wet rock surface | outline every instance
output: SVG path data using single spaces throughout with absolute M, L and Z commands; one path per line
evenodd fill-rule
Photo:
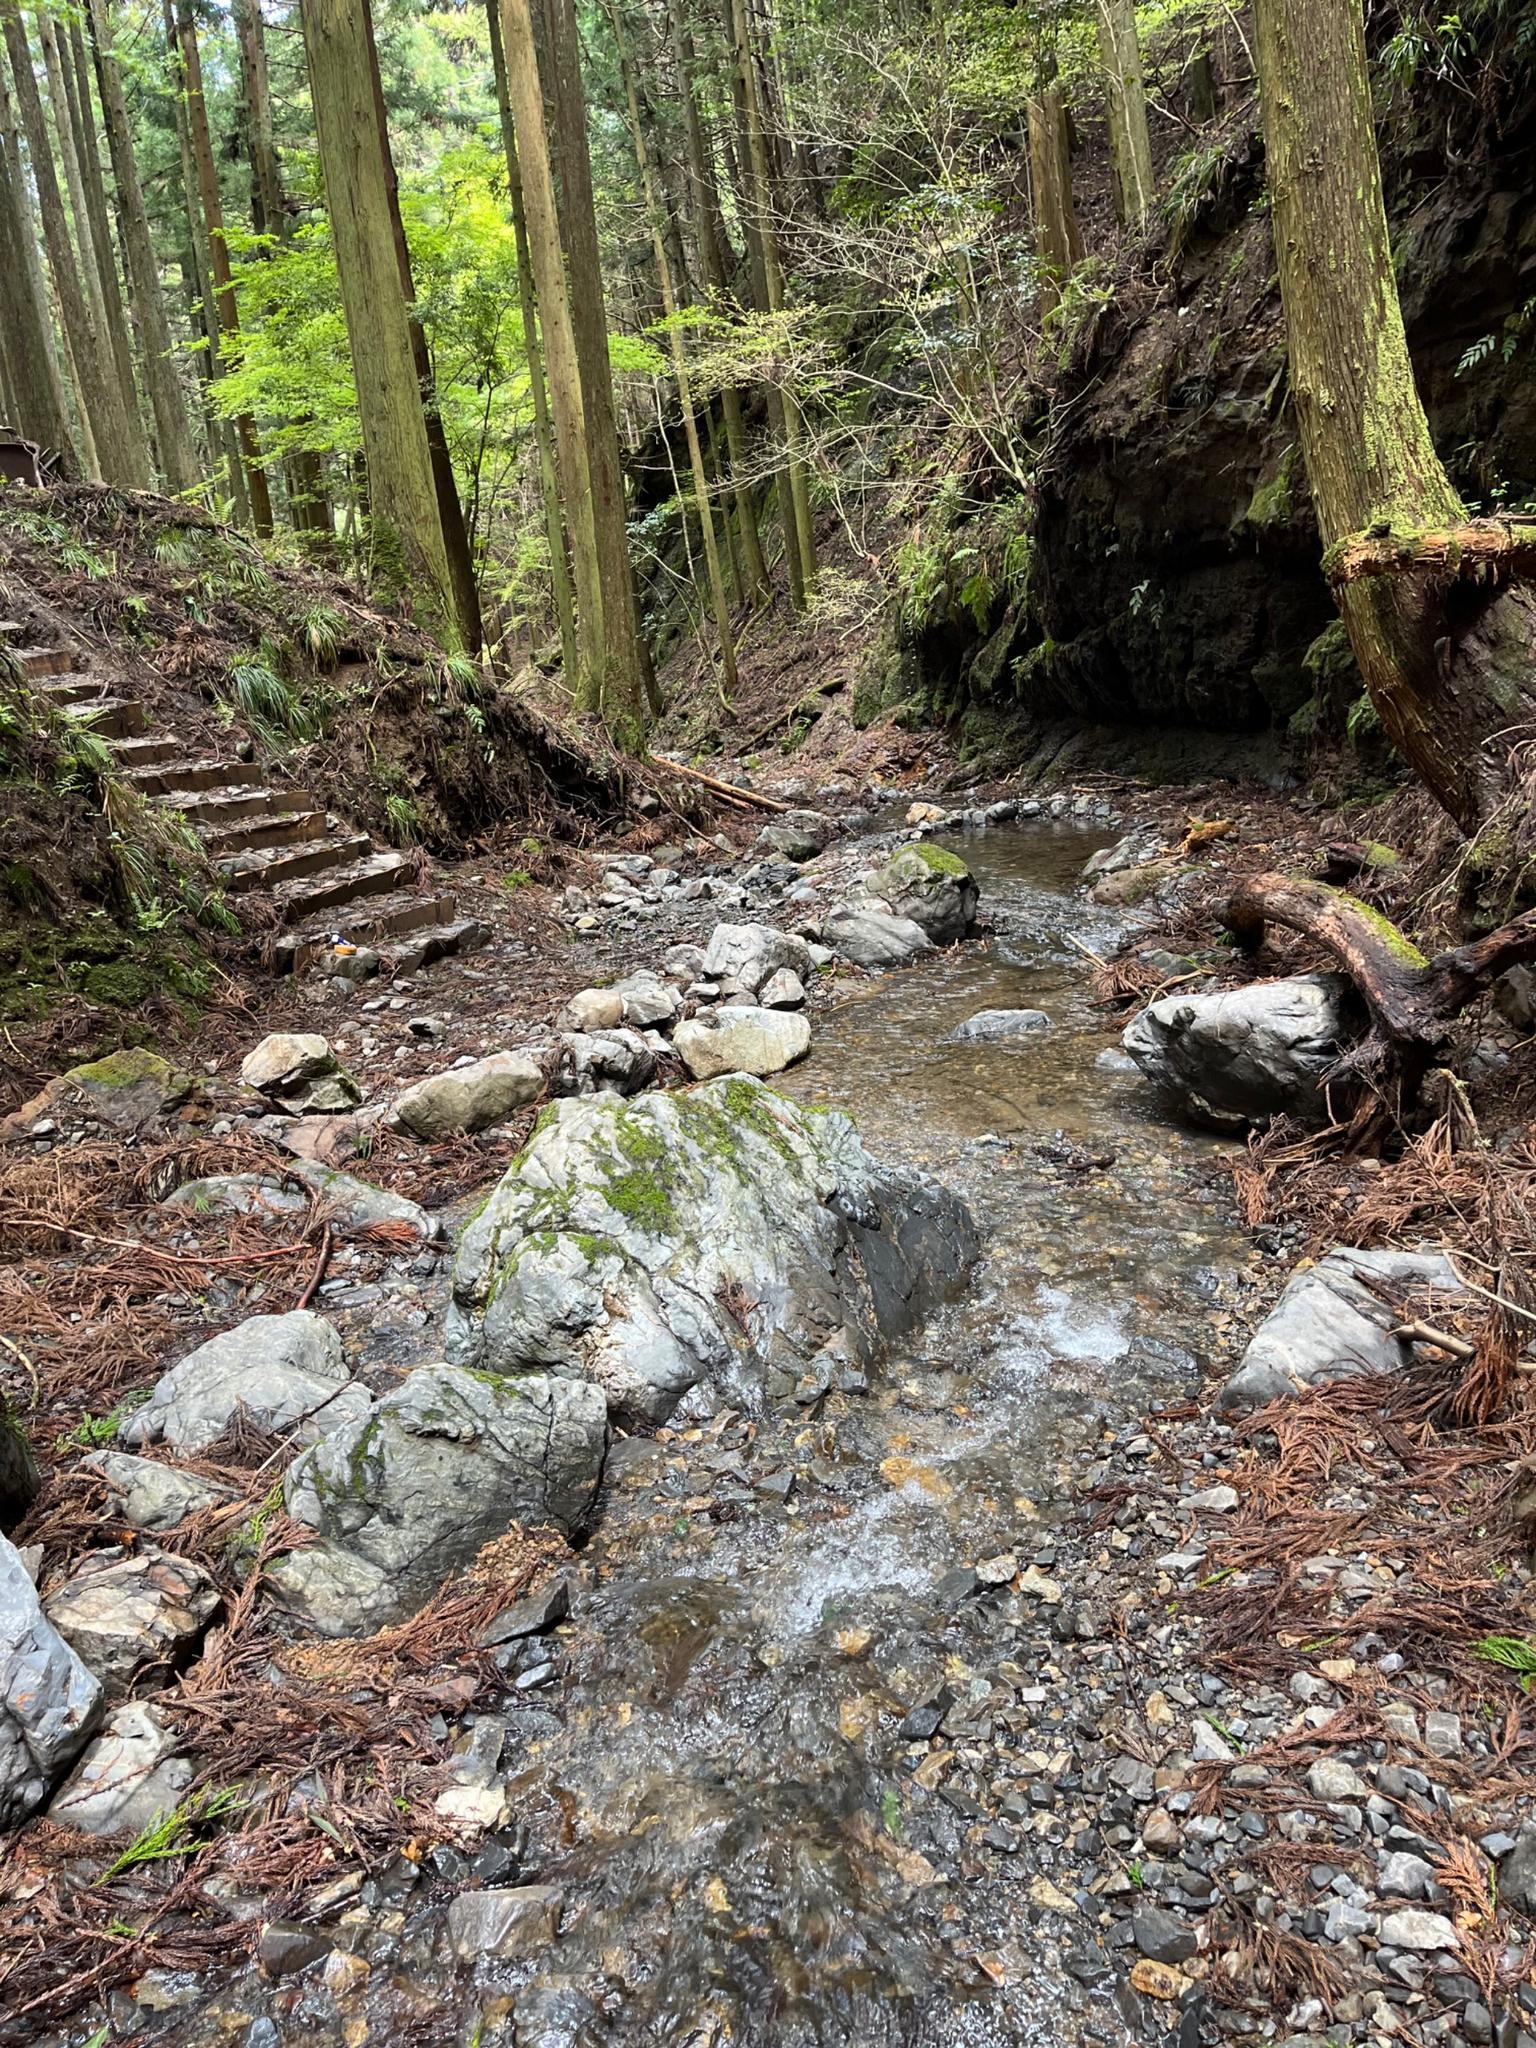
M 1432 1662 L 1386 1649 L 1384 1613 L 1411 1608 L 1421 1557 L 1369 1519 L 1383 1445 L 1347 1431 L 1318 1495 L 1316 1550 L 1280 1559 L 1257 1511 L 1282 1481 L 1269 1437 L 1211 1406 L 1222 1379 L 1279 1299 L 1295 1246 L 1281 1235 L 1255 1248 L 1234 1226 L 1228 1168 L 1210 1140 L 1168 1127 L 1140 1078 L 1111 1063 L 1068 931 L 1106 951 L 1120 917 L 1069 895 L 1094 839 L 1041 826 L 1038 836 L 966 844 L 998 933 L 871 987 L 844 976 L 837 1009 L 820 1009 L 811 955 L 812 1055 L 777 1082 L 794 1099 L 853 1111 L 875 1158 L 933 1170 L 972 1207 L 987 1257 L 962 1298 L 876 1363 L 817 1355 L 754 1408 L 702 1378 L 681 1410 L 614 1438 L 583 1547 L 558 1579 L 488 1615 L 461 1659 L 492 1657 L 502 1686 L 463 1714 L 445 1692 L 440 1816 L 455 1815 L 462 1842 L 375 1863 L 259 1933 L 260 1966 L 199 1987 L 152 1970 L 120 2012 L 143 2037 L 336 2047 L 477 2035 L 486 2048 L 629 2048 L 651 2040 L 924 2048 L 1285 2040 L 1522 2045 L 1523 1923 L 1503 1918 L 1497 1991 L 1485 1990 L 1490 1934 L 1446 1876 L 1452 1851 L 1522 1914 L 1528 1804 L 1500 1768 L 1498 1717 L 1465 1712 Z M 433 1369 L 444 1279 L 428 1265 L 356 1304 L 372 1360 Z M 442 1501 L 420 1537 L 409 1466 L 364 1518 L 406 1547 L 450 1540 Z M 1039 1003 L 1053 1028 L 1004 1042 L 951 1039 L 979 1007 L 1014 1012 Z M 647 861 L 603 910 L 642 929 L 673 893 Z M 730 1290 L 691 1306 L 735 1344 L 755 1306 Z M 822 901 L 846 902 L 868 855 L 828 870 Z M 692 942 L 664 964 L 680 991 L 704 971 Z M 164 1742 L 168 1794 L 192 1761 Z M 1303 1621 L 1271 1625 L 1297 1587 Z M 1511 1628 L 1529 1582 L 1509 1582 Z M 550 1322 L 570 1276 L 551 1276 Z
M 1153 1003 L 1125 1029 L 1123 1046 L 1159 1090 L 1196 1122 L 1231 1131 L 1282 1113 L 1303 1121 L 1320 1119 L 1326 1111 L 1321 1084 L 1348 1042 L 1348 1024 L 1344 1006 L 1346 983 L 1338 976 L 1310 975 L 1209 993 L 1171 995 Z
M 859 1372 L 958 1285 L 976 1252 L 964 1206 L 923 1174 L 880 1166 L 841 1115 L 811 1116 L 739 1074 L 684 1094 L 566 1106 L 536 1136 L 462 1236 L 455 1264 L 446 1349 L 453 1362 L 505 1374 L 547 1368 L 582 1376 L 604 1391 L 612 1414 L 626 1423 L 665 1420 L 695 1387 L 756 1408 L 765 1393 L 786 1395 L 805 1373 Z

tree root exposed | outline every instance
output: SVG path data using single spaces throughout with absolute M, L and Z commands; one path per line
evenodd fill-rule
M 1428 567 L 1481 582 L 1497 583 L 1512 575 L 1536 572 L 1536 519 L 1492 516 L 1469 520 L 1455 527 L 1408 534 L 1368 531 L 1345 536 L 1328 549 L 1323 558 L 1324 573 L 1335 587 L 1370 577 Z
M 1295 930 L 1322 946 L 1351 978 L 1369 1010 L 1373 1029 L 1363 1044 L 1345 1056 L 1335 1074 L 1369 1083 L 1395 1081 L 1404 1107 L 1409 1107 L 1456 1019 L 1468 1002 L 1506 969 L 1536 957 L 1536 911 L 1529 911 L 1486 937 L 1426 959 L 1386 916 L 1352 895 L 1316 880 L 1265 872 L 1238 883 L 1221 918 L 1238 944 L 1251 953 L 1261 947 L 1268 923 Z

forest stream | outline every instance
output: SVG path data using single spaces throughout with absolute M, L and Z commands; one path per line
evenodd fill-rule
M 1082 1536 L 1067 1526 L 1067 1484 L 1102 1434 L 1184 1385 L 1241 1248 L 1205 1141 L 1158 1122 L 1089 996 L 1086 954 L 1113 940 L 1114 913 L 1090 906 L 1071 886 L 1103 835 L 1045 825 L 990 833 L 965 845 L 994 935 L 872 984 L 831 1013 L 789 1089 L 852 1113 L 872 1151 L 929 1168 L 972 1203 L 986 1254 L 969 1287 L 860 1393 L 616 1444 L 574 1611 L 549 1668 L 546 1638 L 496 1720 L 517 1848 L 438 1853 L 439 1880 L 559 1887 L 559 1936 L 522 1961 L 453 1962 L 443 1883 L 409 1869 L 370 1884 L 337 1935 L 372 1967 L 354 1997 L 276 1992 L 281 2032 L 228 2033 L 206 2009 L 207 2037 L 290 2044 L 516 2041 L 517 2048 L 595 2048 L 601 2043 L 921 2044 L 925 2048 L 1126 2039 L 1102 1954 L 1058 1952 L 1035 1926 L 1061 1852 L 1103 1805 L 1076 1752 L 1083 1689 L 1131 1667 L 1131 1646 L 1081 1640 Z M 947 1034 L 980 1008 L 1041 1008 L 1050 1027 L 996 1044 L 950 1042 Z M 234 2004 L 249 2019 L 255 1979 L 243 1977 Z M 160 2022 L 185 2040 L 186 2007 Z

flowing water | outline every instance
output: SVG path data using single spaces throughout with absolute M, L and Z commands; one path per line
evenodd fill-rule
M 874 1152 L 932 1170 L 973 1204 L 986 1258 L 962 1294 L 857 1396 L 618 1447 L 558 1687 L 506 1706 L 513 1809 L 528 1818 L 519 1880 L 561 1884 L 567 1894 L 560 1938 L 530 1962 L 446 1962 L 440 1908 L 417 1894 L 377 1953 L 362 2036 L 326 2000 L 290 2007 L 273 2042 L 515 2043 L 517 2048 L 744 2048 L 1007 2048 L 1128 2038 L 1112 2004 L 1046 1940 L 1028 1888 L 1065 1825 L 1015 1802 L 1026 1854 L 999 1853 L 986 1814 L 924 1786 L 925 1741 L 901 1732 L 902 1714 L 944 1685 L 957 1703 L 944 1728 L 979 1776 L 1010 1773 L 1017 1749 L 1058 1745 L 1074 1714 L 1042 1670 L 1006 1661 L 1032 1610 L 1017 1592 L 991 1596 L 983 1658 L 948 1574 L 1004 1551 L 1045 1575 L 1063 1569 L 1068 1461 L 1186 1373 L 1210 1325 L 1215 1276 L 1240 1250 L 1210 1170 L 1211 1145 L 1161 1124 L 1088 994 L 1089 960 L 1116 928 L 1072 887 L 1097 837 L 1047 824 L 964 842 L 995 935 L 859 989 L 818 1024 L 812 1057 L 785 1081 L 795 1095 L 848 1109 Z M 981 1007 L 1040 1008 L 1050 1029 L 997 1044 L 948 1042 L 951 1029 Z

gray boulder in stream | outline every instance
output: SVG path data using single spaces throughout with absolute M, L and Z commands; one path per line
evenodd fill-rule
M 1135 1017 L 1122 1035 L 1124 1049 L 1167 1098 L 1198 1123 L 1233 1131 L 1282 1113 L 1306 1122 L 1327 1116 L 1321 1081 L 1339 1057 L 1349 1035 L 1345 1007 L 1348 984 L 1341 976 L 1318 974 L 1249 984 L 1237 989 L 1162 998 Z
M 454 1271 L 446 1343 L 453 1363 L 503 1374 L 550 1372 L 587 1379 L 602 1389 L 611 1413 L 628 1424 L 710 1413 L 716 1397 L 744 1407 L 869 1364 L 959 1284 L 978 1254 L 975 1232 L 965 1204 L 923 1173 L 877 1164 L 843 1114 L 804 1108 L 739 1074 L 682 1093 L 565 1104 L 531 1141 L 462 1236 Z
M 864 875 L 863 886 L 868 895 L 887 907 L 892 915 L 915 923 L 934 944 L 947 945 L 964 938 L 975 921 L 980 891 L 966 863 L 956 854 L 931 843 L 921 842 L 900 847 L 886 862 Z

